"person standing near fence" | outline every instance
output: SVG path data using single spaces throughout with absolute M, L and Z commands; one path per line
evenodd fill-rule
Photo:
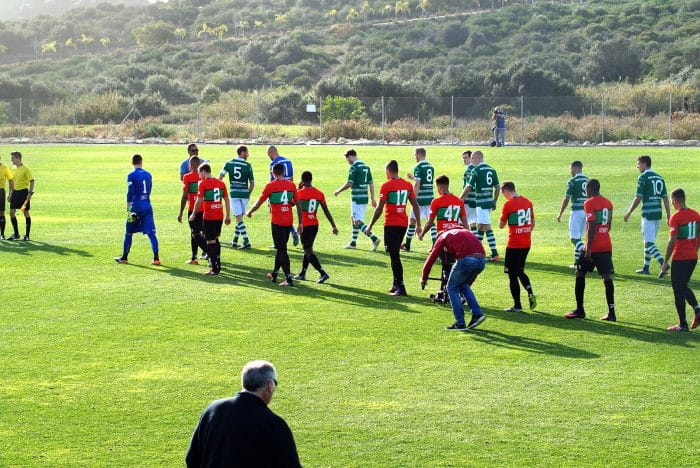
M 624 217 L 624 222 L 628 221 L 632 213 L 641 202 L 642 208 L 641 228 L 644 245 L 644 260 L 643 267 L 635 272 L 639 274 L 650 275 L 650 261 L 653 256 L 662 266 L 664 258 L 655 243 L 662 217 L 662 200 L 668 221 L 670 217 L 670 209 L 665 182 L 663 178 L 651 169 L 652 162 L 650 156 L 640 156 L 637 160 L 637 167 L 641 174 L 638 179 L 636 195 Z
M 237 157 L 226 162 L 219 175 L 219 179 L 223 180 L 227 173 L 229 177 L 231 210 L 236 222 L 233 239 L 231 243 L 231 248 L 238 248 L 238 238 L 242 236 L 243 242 L 239 249 L 248 249 L 252 247 L 248 235 L 246 226 L 243 219 L 250 196 L 254 188 L 254 179 L 252 165 L 247 161 L 249 156 L 248 149 L 245 145 L 237 147 Z
M 505 112 L 501 111 L 499 107 L 495 107 L 492 117 L 494 132 L 495 142 L 497 147 L 501 147 L 505 145 L 506 120 L 506 116 Z
M 417 197 L 417 201 L 420 208 L 420 217 L 427 220 L 430 216 L 430 205 L 434 197 L 434 192 L 433 188 L 434 180 L 434 168 L 426 159 L 427 153 L 424 147 L 419 147 L 414 150 L 414 156 L 417 163 L 412 173 L 407 173 L 407 178 L 414 181 L 414 191 Z M 406 235 L 405 241 L 401 248 L 406 251 L 410 251 L 411 242 L 416 230 L 416 214 L 412 211 L 410 217 L 409 226 Z M 437 236 L 437 230 L 434 225 L 430 229 L 433 244 Z
M 686 206 L 686 198 L 684 190 L 679 188 L 672 191 L 671 198 L 673 206 L 676 211 L 671 217 L 669 222 L 670 228 L 670 238 L 659 277 L 663 277 L 669 269 L 668 259 L 672 257 L 671 278 L 679 324 L 668 327 L 668 331 L 688 331 L 689 329 L 686 317 L 685 306 L 686 302 L 693 308 L 694 316 L 690 329 L 694 329 L 700 326 L 700 306 L 693 292 L 689 287 L 689 283 L 696 266 L 700 244 L 698 240 L 698 227 L 700 227 L 700 214 Z
M 351 241 L 343 248 L 350 249 L 355 249 L 357 245 L 357 239 L 360 232 L 368 236 L 373 244 L 372 250 L 376 251 L 380 243 L 379 238 L 370 231 L 364 223 L 367 209 L 367 206 L 370 201 L 373 208 L 377 207 L 371 169 L 362 161 L 358 159 L 357 152 L 353 149 L 349 149 L 343 155 L 350 166 L 347 182 L 333 193 L 336 197 L 345 190 L 351 189 L 351 212 L 352 234 Z
M 0 162 L 0 240 L 5 240 L 5 230 L 6 226 L 5 209 L 5 205 L 8 198 L 5 189 L 6 184 L 9 184 L 9 193 L 12 193 L 14 189 L 14 181 L 12 172 L 9 167 Z
M 575 269 L 584 247 L 583 238 L 586 227 L 586 217 L 583 209 L 585 201 L 587 200 L 586 187 L 589 178 L 582 173 L 583 165 L 581 161 L 573 161 L 570 165 L 570 173 L 572 177 L 568 182 L 566 192 L 556 221 L 560 223 L 564 211 L 570 202 L 571 208 L 569 219 L 569 230 L 571 242 L 574 246 L 574 262 L 570 267 Z

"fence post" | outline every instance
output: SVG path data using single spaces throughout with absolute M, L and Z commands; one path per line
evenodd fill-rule
M 201 119 L 200 106 L 200 102 L 198 99 L 196 107 L 197 119 L 196 142 L 201 140 Z
M 77 136 L 77 95 L 73 95 L 73 103 L 72 107 L 73 113 L 73 137 L 76 138 Z
M 323 98 L 321 95 L 319 103 L 319 142 L 321 142 L 323 138 L 323 125 L 322 114 Z
M 382 96 L 381 99 L 381 111 L 382 115 L 381 120 L 381 127 L 382 143 L 386 143 L 385 138 L 385 109 L 384 96 Z
M 605 139 L 604 127 L 605 115 L 605 113 L 604 92 L 602 92 L 601 95 L 601 144 L 604 143 Z
M 20 143 L 23 137 L 23 131 L 22 112 L 22 108 L 23 102 L 21 96 L 19 99 L 19 129 Z
M 451 96 L 451 136 L 450 143 L 454 145 L 454 96 Z
M 672 131 L 672 93 L 669 93 L 669 125 L 668 134 L 669 144 L 673 134 Z
M 521 105 L 520 122 L 520 144 L 524 146 L 524 96 L 520 96 Z
M 256 128 L 255 133 L 256 131 L 256 139 L 260 139 L 259 128 L 261 118 L 259 104 L 259 95 L 257 90 L 255 90 L 255 118 Z

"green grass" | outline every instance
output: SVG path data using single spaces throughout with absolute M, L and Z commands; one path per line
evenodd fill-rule
M 634 275 L 642 256 L 638 210 L 629 224 L 621 221 L 636 184 L 635 156 L 648 152 L 670 187 L 685 187 L 692 207 L 700 206 L 697 149 L 572 148 L 511 148 L 486 150 L 487 161 L 534 203 L 538 222 L 528 268 L 539 302 L 539 310 L 515 316 L 500 311 L 511 304 L 502 264 L 488 266 L 474 286 L 489 319 L 475 333 L 448 333 L 442 329 L 452 320 L 450 309 L 430 304 L 417 283 L 428 242 L 414 243 L 416 251 L 403 255 L 410 298 L 391 300 L 385 294 L 392 279 L 386 254 L 369 252 L 369 240 L 362 238 L 358 252 L 340 249 L 348 241 L 349 192 L 335 199 L 331 192 L 343 183 L 347 170 L 340 147 L 282 147 L 282 152 L 294 161 L 296 173 L 312 168 L 318 187 L 326 193 L 342 233 L 335 239 L 324 220 L 316 248 L 331 277 L 329 284 L 304 283 L 284 291 L 263 279 L 273 262 L 267 212 L 261 209 L 248 224 L 255 250 L 242 252 L 223 249 L 224 275 L 205 279 L 204 268 L 185 265 L 189 248 L 187 227 L 176 223 L 180 187 L 177 173 L 183 147 L 67 146 L 28 146 L 20 148 L 37 181 L 32 244 L 0 242 L 1 303 L 0 312 L 0 465 L 180 466 L 199 412 L 212 400 L 235 393 L 241 366 L 253 358 L 269 359 L 278 367 L 280 386 L 271 408 L 290 422 L 305 466 L 620 465 L 693 465 L 700 455 L 696 440 L 700 432 L 699 333 L 669 335 L 664 327 L 677 322 L 669 280 Z M 574 323 L 560 317 L 573 307 L 573 279 L 567 227 L 555 221 L 571 159 L 583 159 L 587 175 L 601 179 L 602 191 L 616 206 L 613 228 L 616 298 L 619 322 L 611 325 L 597 320 L 605 311 L 603 284 L 595 275 L 589 275 L 586 302 L 591 319 Z M 131 154 L 139 151 L 154 177 L 153 199 L 164 267 L 149 267 L 150 251 L 146 237 L 135 237 L 129 266 L 115 265 L 111 258 L 121 252 L 125 183 Z M 398 158 L 403 174 L 414 165 L 410 147 L 358 148 L 380 183 L 387 159 Z M 461 186 L 462 167 L 458 148 L 429 148 L 429 160 Z M 234 147 L 203 147 L 201 151 L 218 169 L 234 151 Z M 251 148 L 251 161 L 257 172 L 259 194 L 268 162 L 261 147 Z M 293 270 L 300 267 L 300 250 L 291 248 Z M 665 249 L 667 229 L 661 229 L 658 245 Z M 2 162 L 8 161 L 9 147 L 1 147 Z M 496 236 L 502 250 L 506 233 L 499 231 Z M 230 226 L 222 237 L 230 241 Z M 692 283 L 698 292 L 698 272 Z

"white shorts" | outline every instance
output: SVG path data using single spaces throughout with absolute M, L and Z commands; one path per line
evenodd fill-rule
M 571 239 L 583 239 L 586 231 L 586 216 L 584 210 L 571 210 L 569 218 L 569 231 Z
M 641 220 L 641 224 L 642 234 L 644 242 L 655 242 L 660 226 L 661 220 L 648 220 L 642 216 Z
M 369 204 L 358 204 L 354 202 L 351 202 L 351 216 L 353 221 L 364 222 L 368 205 Z
M 230 198 L 231 204 L 231 209 L 233 216 L 241 216 L 245 214 L 248 202 L 249 199 L 239 198 Z
M 477 205 L 476 210 L 476 224 L 491 224 L 491 209 L 481 208 L 480 209 Z
M 429 218 L 430 214 L 430 206 L 420 206 L 420 214 L 421 220 L 424 224 Z M 410 216 L 410 220 L 415 220 L 415 216 L 413 210 L 411 210 Z
M 464 205 L 466 213 L 467 213 L 467 221 L 469 225 L 473 225 L 477 224 L 477 221 L 476 208 L 470 207 L 465 203 Z

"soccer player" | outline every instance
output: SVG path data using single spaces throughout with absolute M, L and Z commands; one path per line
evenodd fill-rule
M 226 162 L 219 175 L 219 179 L 222 181 L 227 173 L 229 177 L 230 191 L 230 199 L 233 215 L 236 221 L 235 231 L 231 246 L 237 249 L 239 236 L 244 240 L 239 249 L 248 249 L 252 247 L 248 235 L 246 226 L 243 219 L 250 196 L 254 188 L 254 179 L 252 166 L 248 161 L 249 154 L 247 146 L 239 146 L 237 149 L 237 157 Z
M 477 237 L 482 241 L 485 234 L 491 250 L 491 255 L 490 260 L 495 262 L 500 259 L 497 250 L 495 237 L 490 222 L 490 212 L 496 208 L 496 204 L 500 191 L 500 187 L 497 172 L 490 166 L 484 162 L 484 157 L 482 151 L 474 151 L 471 156 L 471 163 L 474 167 L 460 198 L 464 200 L 472 190 L 476 195 Z
M 269 200 L 271 217 L 271 228 L 274 245 L 276 252 L 274 268 L 267 276 L 271 281 L 276 282 L 279 269 L 281 268 L 285 275 L 285 281 L 281 282 L 279 286 L 293 286 L 293 282 L 287 250 L 287 245 L 293 221 L 292 207 L 296 204 L 296 187 L 291 181 L 285 179 L 285 167 L 281 162 L 273 166 L 274 181 L 268 183 L 257 201 L 247 213 L 248 218 L 267 200 Z
M 669 268 L 668 260 L 672 257 L 671 278 L 679 324 L 668 327 L 668 331 L 688 331 L 688 324 L 686 320 L 685 301 L 694 309 L 694 317 L 690 328 L 694 329 L 700 326 L 700 307 L 696 298 L 688 284 L 696 267 L 700 245 L 698 238 L 698 227 L 700 227 L 700 213 L 687 207 L 685 193 L 681 188 L 671 191 L 671 201 L 676 212 L 672 215 L 669 222 L 670 228 L 670 237 L 659 277 L 664 277 Z
M 614 298 L 614 287 L 612 277 L 614 270 L 612 259 L 612 245 L 609 233 L 613 216 L 613 205 L 608 199 L 600 195 L 600 182 L 596 179 L 590 179 L 587 184 L 586 189 L 588 199 L 584 204 L 584 211 L 586 215 L 587 225 L 586 240 L 583 253 L 577 265 L 575 288 L 577 308 L 564 316 L 570 319 L 580 319 L 585 318 L 584 303 L 585 281 L 586 274 L 596 269 L 603 279 L 608 307 L 608 314 L 602 317 L 601 320 L 608 321 L 616 321 Z
M 5 240 L 5 229 L 6 225 L 5 210 L 5 204 L 8 199 L 7 195 L 5 191 L 6 184 L 9 184 L 9 190 L 11 194 L 14 190 L 14 181 L 12 172 L 9 167 L 0 162 L 0 240 Z
M 514 182 L 507 181 L 502 184 L 501 189 L 503 195 L 506 200 L 502 208 L 502 214 L 499 221 L 499 228 L 509 227 L 509 234 L 506 249 L 504 272 L 509 275 L 510 289 L 514 303 L 513 307 L 504 310 L 508 312 L 523 312 L 520 296 L 520 283 L 524 287 L 528 295 L 530 309 L 534 310 L 536 306 L 536 297 L 533 291 L 529 277 L 525 274 L 525 264 L 531 245 L 531 233 L 535 225 L 535 219 L 533 206 L 530 200 L 518 194 Z
M 412 184 L 399 177 L 398 161 L 392 160 L 386 166 L 386 176 L 388 181 L 381 186 L 379 201 L 367 230 L 369 232 L 384 210 L 385 214 L 384 227 L 384 241 L 391 260 L 391 265 L 393 276 L 393 285 L 389 292 L 392 296 L 407 296 L 403 278 L 403 268 L 400 257 L 400 247 L 408 226 L 408 217 L 406 211 L 407 204 L 410 203 L 416 215 L 416 234 L 421 235 L 420 211 Z
M 642 268 L 635 272 L 641 274 L 650 274 L 650 261 L 653 256 L 659 263 L 663 265 L 663 257 L 655 243 L 662 216 L 661 201 L 663 201 L 667 219 L 670 219 L 670 207 L 665 183 L 663 178 L 651 169 L 652 162 L 650 156 L 640 156 L 637 160 L 637 168 L 641 174 L 638 178 L 636 195 L 624 217 L 624 222 L 628 221 L 632 213 L 641 201 L 642 205 L 642 214 L 641 223 L 644 246 L 644 262 Z
M 337 236 L 338 230 L 331 214 L 327 206 L 324 194 L 319 190 L 312 186 L 312 172 L 306 171 L 302 173 L 296 202 L 298 217 L 298 229 L 304 251 L 302 270 L 294 279 L 305 280 L 309 263 L 319 272 L 320 276 L 316 283 L 321 284 L 328 280 L 329 276 L 323 268 L 313 250 L 313 245 L 318 232 L 318 208 L 321 207 L 326 217 L 331 224 L 333 234 Z
M 31 218 L 30 213 L 30 201 L 33 195 L 35 182 L 30 170 L 22 161 L 22 154 L 19 152 L 11 152 L 11 158 L 13 163 L 12 172 L 12 176 L 14 183 L 14 188 L 10 192 L 8 199 L 10 207 L 10 218 L 14 233 L 9 239 L 12 240 L 19 240 L 20 238 L 17 219 L 15 215 L 18 208 L 22 211 L 25 219 L 25 234 L 23 238 L 24 241 L 30 241 Z
M 117 263 L 124 264 L 128 263 L 128 256 L 132 243 L 134 234 L 139 232 L 148 236 L 153 253 L 153 260 L 150 265 L 160 265 L 158 241 L 156 235 L 156 229 L 152 207 L 150 201 L 150 197 L 152 189 L 152 177 L 150 173 L 143 169 L 143 157 L 136 153 L 132 158 L 133 171 L 127 175 L 127 215 L 126 230 L 123 245 L 123 252 L 121 256 L 114 259 Z
M 292 162 L 285 157 L 280 155 L 276 146 L 272 145 L 268 147 L 267 154 L 271 161 L 269 166 L 270 168 L 270 180 L 271 182 L 275 180 L 275 176 L 273 172 L 274 165 L 278 164 L 282 164 L 284 168 L 284 173 L 283 180 L 287 180 L 293 182 L 293 169 Z M 292 237 L 293 245 L 297 246 L 299 242 L 299 237 L 293 225 L 291 225 L 290 230 Z
M 355 249 L 357 245 L 357 239 L 360 232 L 362 232 L 370 238 L 373 244 L 372 250 L 376 251 L 380 243 L 379 238 L 370 231 L 364 223 L 368 203 L 369 201 L 374 209 L 377 206 L 371 170 L 365 163 L 358 159 L 357 152 L 353 149 L 349 149 L 343 155 L 350 166 L 348 180 L 344 185 L 334 192 L 334 196 L 337 196 L 344 191 L 351 188 L 351 212 L 352 234 L 351 241 L 343 248 L 350 249 Z
M 429 217 L 430 205 L 434 197 L 433 185 L 434 179 L 434 168 L 426 159 L 427 152 L 424 147 L 419 147 L 414 149 L 414 156 L 417 163 L 412 173 L 407 173 L 407 178 L 414 181 L 414 191 L 417 195 L 417 201 L 421 211 L 421 218 L 426 219 Z M 415 228 L 416 224 L 415 213 L 412 211 L 410 215 L 410 220 L 405 242 L 401 248 L 406 251 L 410 251 L 411 241 L 415 233 Z M 430 232 L 433 244 L 437 236 L 437 230 L 433 225 Z
M 197 145 L 192 143 L 187 146 L 188 157 L 180 163 L 180 180 L 183 180 L 184 176 L 190 171 L 189 161 L 192 156 L 198 156 L 199 152 Z M 201 163 L 205 161 L 200 160 Z
M 438 234 L 447 230 L 467 225 L 467 219 L 465 205 L 461 199 L 449 192 L 449 178 L 445 175 L 441 175 L 435 180 L 439 197 L 435 198 L 430 204 L 427 222 L 423 227 L 422 234 L 418 237 L 421 241 L 427 231 L 431 232 L 437 220 L 437 232 Z
M 477 234 L 476 199 L 476 191 L 470 190 L 464 203 L 467 213 L 467 217 L 468 227 L 466 223 L 464 226 L 471 230 L 472 233 Z M 468 150 L 462 153 L 462 159 L 465 166 L 465 171 L 463 177 L 463 190 L 467 184 L 475 166 L 471 162 L 472 151 Z
M 196 221 L 198 211 L 202 209 L 202 229 L 206 243 L 207 255 L 211 263 L 211 269 L 204 274 L 211 275 L 218 275 L 221 270 L 221 246 L 219 240 L 223 222 L 227 225 L 231 224 L 230 205 L 226 185 L 220 180 L 213 177 L 211 171 L 211 166 L 207 164 L 201 164 L 198 169 L 201 180 L 199 184 L 197 198 L 190 217 L 190 221 Z M 225 206 L 225 219 L 224 217 L 223 206 Z
M 456 260 L 451 269 L 447 285 L 447 290 L 455 320 L 453 324 L 446 327 L 446 330 L 463 330 L 475 328 L 486 319 L 475 296 L 471 286 L 478 276 L 485 269 L 485 252 L 480 240 L 472 233 L 463 227 L 458 227 L 440 233 L 422 270 L 421 288 L 424 289 L 432 266 L 438 257 L 444 253 Z M 464 311 L 462 301 L 463 296 L 473 314 L 469 324 L 465 324 Z
M 561 205 L 560 211 L 557 217 L 557 222 L 561 223 L 561 218 L 566 207 L 571 201 L 571 209 L 569 219 L 569 230 L 571 242 L 574 246 L 574 264 L 570 266 L 575 269 L 584 246 L 582 239 L 584 235 L 586 226 L 586 217 L 583 208 L 583 206 L 587 198 L 586 191 L 586 186 L 588 182 L 588 177 L 583 174 L 583 165 L 581 161 L 573 161 L 570 165 L 570 173 L 572 177 L 568 182 L 566 192 Z
M 199 190 L 200 175 L 198 170 L 201 160 L 196 156 L 192 156 L 189 161 L 190 167 L 190 171 L 183 178 L 183 191 L 180 206 L 180 210 L 177 219 L 178 223 L 182 223 L 183 212 L 186 205 L 188 208 L 188 214 L 187 216 L 191 233 L 191 259 L 185 263 L 198 266 L 197 254 L 198 248 L 201 248 L 203 254 L 206 254 L 207 249 L 203 233 L 203 213 L 202 206 L 195 214 L 193 222 L 188 220 L 193 214 L 193 210 L 195 206 Z

